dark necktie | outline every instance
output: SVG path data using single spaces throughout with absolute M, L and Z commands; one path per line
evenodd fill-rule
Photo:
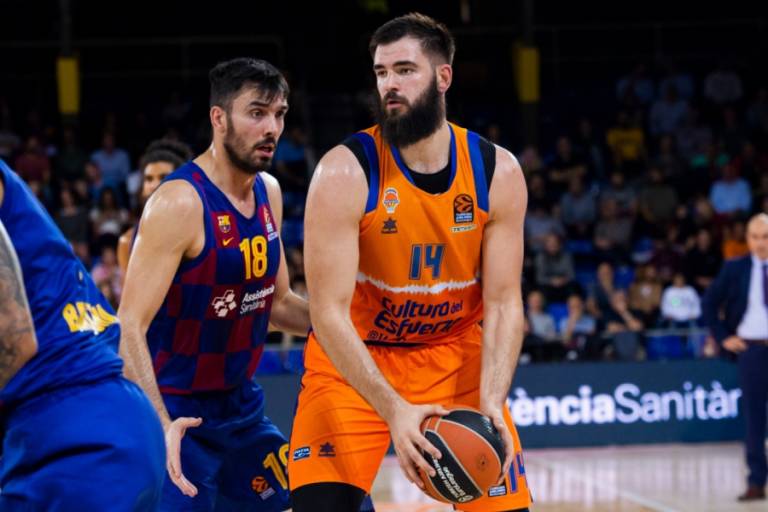
M 763 290 L 764 302 L 767 307 L 768 305 L 768 263 L 762 263 L 762 276 Z

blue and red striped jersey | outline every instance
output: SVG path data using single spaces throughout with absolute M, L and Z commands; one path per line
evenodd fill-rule
M 263 350 L 276 283 L 276 277 L 281 257 L 279 235 L 269 204 L 266 188 L 262 178 L 257 175 L 253 189 L 256 205 L 255 214 L 250 218 L 243 216 L 195 163 L 189 162 L 168 176 L 165 180 L 184 180 L 191 184 L 200 196 L 204 209 L 205 247 L 197 257 L 182 262 L 174 277 L 165 299 L 148 330 L 147 338 L 160 390 L 164 393 L 180 394 L 231 389 L 253 376 Z M 184 220 L 176 220 L 182 230 Z

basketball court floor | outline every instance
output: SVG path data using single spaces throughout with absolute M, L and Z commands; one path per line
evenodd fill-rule
M 534 512 L 768 512 L 768 501 L 739 504 L 734 500 L 745 488 L 745 472 L 742 445 L 737 443 L 717 444 L 679 444 L 578 449 L 526 450 L 526 474 L 534 495 Z M 381 468 L 372 492 L 377 512 L 449 512 L 451 507 L 429 499 L 403 476 L 394 457 L 388 457 Z

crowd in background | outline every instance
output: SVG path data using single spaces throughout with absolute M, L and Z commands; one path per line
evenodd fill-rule
M 700 77 L 676 68 L 653 74 L 641 65 L 616 81 L 615 114 L 612 120 L 584 117 L 573 126 L 565 126 L 554 140 L 523 147 L 503 138 L 509 124 L 501 120 L 485 126 L 469 126 L 496 142 L 502 141 L 517 155 L 529 186 L 529 201 L 525 227 L 524 291 L 527 313 L 523 361 L 627 359 L 673 355 L 714 356 L 718 349 L 700 328 L 701 296 L 726 259 L 746 254 L 745 221 L 753 212 L 768 211 L 768 88 L 744 83 L 738 74 L 723 65 Z M 140 216 L 142 172 L 138 167 L 142 150 L 135 141 L 120 140 L 119 120 L 108 116 L 97 148 L 82 144 L 73 125 L 57 129 L 30 114 L 23 128 L 13 121 L 25 113 L 12 112 L 7 102 L 0 101 L 0 156 L 23 177 L 50 212 L 109 300 L 118 304 L 122 277 L 114 252 L 119 235 Z M 294 290 L 306 294 L 303 273 L 302 232 L 303 205 L 316 156 L 305 126 L 289 122 L 278 146 L 272 170 L 282 185 L 285 208 L 283 238 Z M 163 112 L 166 139 L 183 139 L 178 128 L 190 116 L 188 104 L 175 95 Z

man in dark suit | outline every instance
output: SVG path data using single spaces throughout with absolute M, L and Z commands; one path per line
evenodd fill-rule
M 760 213 L 750 220 L 747 232 L 747 241 L 751 255 L 727 261 L 704 296 L 704 318 L 713 335 L 723 348 L 737 354 L 743 405 L 746 423 L 746 457 L 749 470 L 747 491 L 737 499 L 744 501 L 765 499 L 765 488 L 768 471 L 765 446 L 766 430 L 766 403 L 768 399 L 768 214 Z

